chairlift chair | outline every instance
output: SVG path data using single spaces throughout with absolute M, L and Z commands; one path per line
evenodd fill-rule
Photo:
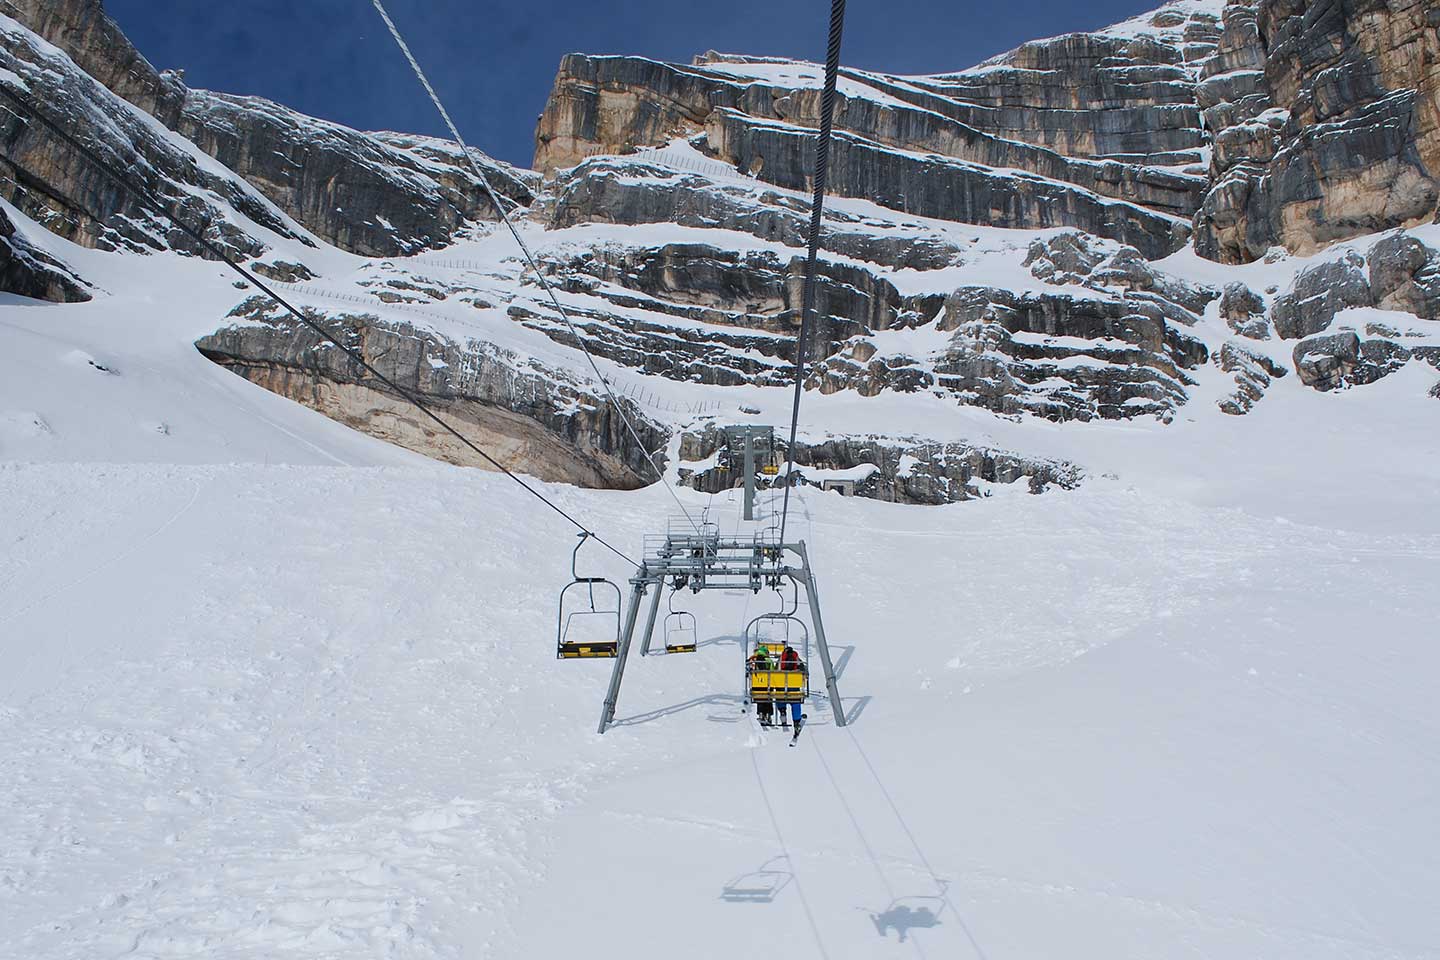
M 676 611 L 673 606 L 675 591 L 672 589 L 668 603 L 669 611 L 662 625 L 666 654 L 676 654 L 695 653 L 697 646 L 697 622 L 695 616 L 687 611 Z
M 744 630 L 742 648 L 745 659 L 746 687 L 745 702 L 778 704 L 804 702 L 809 698 L 810 633 L 806 624 L 792 613 L 762 614 L 749 622 Z M 802 665 L 800 669 L 758 668 L 752 664 L 752 657 L 761 651 L 777 662 L 786 644 L 799 649 Z M 774 632 L 776 625 L 781 625 L 782 635 L 777 637 Z M 762 633 L 762 625 L 768 626 L 770 632 Z
M 602 577 L 579 577 L 577 568 L 578 553 L 592 534 L 583 531 L 572 555 L 572 581 L 563 588 L 560 594 L 557 619 L 557 660 L 617 658 L 620 642 L 622 593 L 618 585 Z M 613 640 L 607 633 L 599 640 L 579 639 L 580 630 L 575 629 L 577 623 L 592 623 L 601 618 L 614 620 Z M 586 606 L 566 611 L 566 597 L 573 591 L 580 591 L 588 602 Z M 614 609 L 604 605 L 613 591 Z M 597 605 L 596 591 L 601 592 L 600 605 Z

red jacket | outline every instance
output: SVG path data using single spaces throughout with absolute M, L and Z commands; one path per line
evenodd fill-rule
M 783 651 L 780 657 L 779 664 L 781 670 L 799 670 L 803 669 L 803 662 L 797 652 L 792 647 Z

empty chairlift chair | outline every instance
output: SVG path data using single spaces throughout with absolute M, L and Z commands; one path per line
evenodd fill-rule
M 557 659 L 573 659 L 617 658 L 620 640 L 622 595 L 618 585 L 602 577 L 579 577 L 577 567 L 578 553 L 591 535 L 587 532 L 579 535 L 580 539 L 572 556 L 572 581 L 563 588 L 560 595 L 557 622 Z
M 672 590 L 668 601 L 669 611 L 663 623 L 663 632 L 666 654 L 695 653 L 697 645 L 697 621 L 693 614 L 687 611 L 676 611 L 673 606 L 675 591 Z

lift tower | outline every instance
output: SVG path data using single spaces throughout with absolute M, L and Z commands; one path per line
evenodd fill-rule
M 703 524 L 698 530 L 682 520 L 672 522 L 668 533 L 647 538 L 645 556 L 630 582 L 631 589 L 612 675 L 598 730 L 603 734 L 613 722 L 620 691 L 641 608 L 648 591 L 653 590 L 642 635 L 642 655 L 648 654 L 661 594 L 668 583 L 676 589 L 733 591 L 741 588 L 756 593 L 768 588 L 779 588 L 787 579 L 805 592 L 827 692 L 837 727 L 847 723 L 827 642 L 816 581 L 804 541 L 781 544 L 775 536 L 758 533 L 748 537 L 722 538 L 715 523 Z
M 743 464 L 744 488 L 744 521 L 754 521 L 755 480 L 757 467 L 756 456 L 762 450 L 769 456 L 773 456 L 774 444 L 774 427 L 743 425 L 724 427 L 732 464 L 738 451 Z

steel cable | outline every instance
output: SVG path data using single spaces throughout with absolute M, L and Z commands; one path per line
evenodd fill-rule
M 845 13 L 845 0 L 832 0 L 824 80 L 821 103 L 821 126 L 816 138 L 811 217 L 809 227 L 807 260 L 804 280 L 801 322 L 796 351 L 794 397 L 784 482 L 785 486 L 779 541 L 784 544 L 791 490 L 794 485 L 794 462 L 799 413 L 804 386 L 806 361 L 815 307 L 815 284 L 824 200 L 828 175 L 829 149 L 832 136 L 834 107 Z
M 575 339 L 606 395 L 640 450 L 644 453 L 657 478 L 670 494 L 698 535 L 701 529 L 672 488 L 664 479 L 664 470 L 656 461 L 655 455 L 647 450 L 636 429 L 612 390 L 608 380 L 601 372 L 583 337 L 560 302 L 552 286 L 546 279 L 530 249 L 511 220 L 504 205 L 484 174 L 431 83 L 380 0 L 371 1 L 461 150 L 492 204 L 498 216 L 510 232 L 541 287 Z

